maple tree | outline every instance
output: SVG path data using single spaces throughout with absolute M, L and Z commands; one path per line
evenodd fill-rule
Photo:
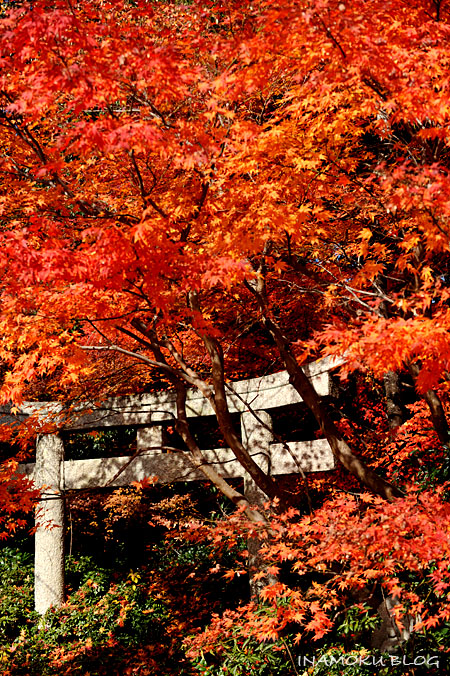
M 449 288 L 448 11 L 438 0 L 386 1 L 288 0 L 284 2 L 233 0 L 179 4 L 159 2 L 41 0 L 3 7 L 0 32 L 1 154 L 0 236 L 2 402 L 16 408 L 27 397 L 51 396 L 69 403 L 81 397 L 153 387 L 175 387 L 177 394 L 177 428 L 195 465 L 204 461 L 187 420 L 186 388 L 195 387 L 210 401 L 226 443 L 265 494 L 287 506 L 290 494 L 252 461 L 233 425 L 225 397 L 231 379 L 260 371 L 287 369 L 292 383 L 314 415 L 338 462 L 369 490 L 395 504 L 368 510 L 375 520 L 392 508 L 393 533 L 401 490 L 390 482 L 407 451 L 400 446 L 405 420 L 400 381 L 408 377 L 427 407 L 433 429 L 423 435 L 442 456 L 448 443 Z M 326 409 L 301 369 L 302 362 L 323 355 L 346 356 L 339 372 L 344 378 L 356 370 L 384 380 L 385 418 L 364 449 L 362 437 Z M 267 519 L 211 468 L 203 466 L 206 477 L 255 521 Z M 351 500 L 339 505 L 343 515 L 355 508 Z M 445 506 L 435 508 L 446 519 Z

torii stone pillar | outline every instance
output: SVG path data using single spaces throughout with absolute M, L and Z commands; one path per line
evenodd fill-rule
M 64 449 L 62 439 L 56 435 L 43 435 L 38 438 L 36 450 L 35 485 L 44 487 L 36 516 L 37 526 L 35 536 L 35 610 L 43 615 L 51 606 L 58 607 L 64 602 L 64 498 L 61 492 L 61 469 L 64 458 Z
M 136 440 L 137 450 L 148 449 L 148 453 L 154 453 L 155 451 L 162 450 L 163 446 L 163 431 L 161 426 L 153 426 L 151 427 L 145 427 L 137 429 Z
M 241 414 L 241 434 L 243 444 L 259 466 L 266 474 L 270 474 L 271 466 L 271 459 L 270 444 L 273 440 L 271 416 L 264 409 L 253 412 L 245 412 Z M 247 539 L 249 581 L 251 597 L 255 599 L 259 597 L 261 590 L 269 584 L 274 584 L 277 580 L 273 575 L 267 575 L 263 578 L 255 580 L 253 575 L 264 568 L 264 561 L 261 555 L 261 539 L 252 537 Z M 250 504 L 260 507 L 269 499 L 248 474 L 244 472 L 244 493 Z
M 270 455 L 270 444 L 273 440 L 271 416 L 264 410 L 255 411 L 256 416 L 251 412 L 246 411 L 241 414 L 241 433 L 243 445 L 252 456 L 261 469 L 269 475 L 271 462 Z M 245 495 L 251 504 L 262 506 L 268 499 L 255 483 L 253 479 L 246 473 L 244 475 L 244 489 Z

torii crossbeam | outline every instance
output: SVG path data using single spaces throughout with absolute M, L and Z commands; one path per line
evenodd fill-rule
M 41 435 L 37 440 L 36 463 L 20 465 L 20 471 L 33 478 L 35 485 L 44 488 L 38 513 L 35 540 L 35 609 L 43 615 L 51 606 L 60 606 L 64 599 L 64 491 L 80 489 L 124 486 L 151 476 L 164 483 L 206 480 L 204 475 L 192 465 L 187 454 L 181 451 L 163 454 L 162 423 L 175 417 L 175 396 L 169 391 L 158 394 L 145 394 L 111 399 L 99 405 L 88 403 L 77 408 L 76 414 L 67 419 L 58 403 L 30 403 L 23 406 L 20 412 L 22 416 L 40 411 L 38 415 L 58 417 L 63 430 L 82 430 L 121 426 L 140 426 L 137 430 L 137 453 L 133 458 L 121 457 L 81 460 L 64 460 L 64 446 L 62 438 L 55 434 Z M 334 467 L 334 458 L 327 441 L 323 439 L 282 443 L 275 442 L 271 433 L 271 410 L 302 401 L 296 390 L 290 385 L 286 371 L 267 376 L 234 382 L 228 398 L 229 411 L 240 414 L 242 440 L 249 453 L 264 471 L 273 475 L 283 475 L 304 472 L 331 471 Z M 231 449 L 221 448 L 202 451 L 206 463 L 211 464 L 225 479 L 244 477 L 244 491 L 249 499 L 256 487 L 235 457 Z M 336 365 L 330 358 L 307 365 L 305 371 L 320 396 L 329 396 L 331 392 L 330 370 Z M 205 417 L 213 414 L 209 401 L 196 392 L 190 390 L 187 400 L 188 417 Z

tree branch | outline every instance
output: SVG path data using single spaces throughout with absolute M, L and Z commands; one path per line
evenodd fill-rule
M 280 489 L 272 478 L 263 472 L 252 458 L 236 433 L 229 410 L 225 390 L 225 382 L 223 362 L 223 355 L 221 347 L 217 340 L 207 333 L 203 332 L 201 336 L 211 361 L 212 369 L 212 377 L 214 388 L 214 399 L 216 416 L 220 428 L 228 445 L 233 451 L 241 464 L 258 486 L 269 498 L 280 500 L 280 508 L 282 509 L 288 506 L 289 501 L 288 497 L 281 493 Z M 190 305 L 198 312 L 200 312 L 198 297 L 195 292 L 190 292 Z
M 288 342 L 277 324 L 271 317 L 263 294 L 253 285 L 246 283 L 247 288 L 256 296 L 264 324 L 271 334 L 274 341 L 277 346 L 289 374 L 289 381 L 293 385 L 315 417 L 332 450 L 335 457 L 349 472 L 368 488 L 389 501 L 393 501 L 397 497 L 401 497 L 402 493 L 399 489 L 380 477 L 353 453 L 334 423 L 326 412 L 319 396 L 293 355 Z

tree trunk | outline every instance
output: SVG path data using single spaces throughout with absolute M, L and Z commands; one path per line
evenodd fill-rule
M 277 324 L 269 316 L 269 312 L 263 296 L 258 290 L 250 286 L 248 287 L 257 298 L 263 318 L 264 324 L 271 334 L 283 360 L 290 377 L 290 382 L 295 388 L 315 417 L 322 431 L 329 443 L 336 460 L 340 463 L 367 488 L 389 501 L 402 496 L 402 492 L 396 487 L 380 477 L 353 453 L 327 412 L 319 396 L 311 383 L 297 362 L 290 348 L 288 341 Z
M 165 339 L 160 343 L 154 330 L 146 325 L 139 318 L 131 321 L 133 327 L 146 337 L 145 345 L 151 349 L 155 357 L 155 365 L 163 369 L 166 375 L 173 383 L 178 392 L 180 387 L 184 387 L 186 383 L 198 388 L 209 401 L 214 411 L 220 428 L 228 445 L 233 451 L 237 459 L 262 491 L 272 500 L 277 499 L 281 511 L 289 506 L 289 500 L 281 493 L 278 484 L 258 466 L 242 443 L 234 428 L 226 397 L 223 358 L 220 344 L 210 336 L 204 334 L 202 337 L 211 359 L 214 390 L 194 372 L 184 361 L 169 340 Z M 169 366 L 162 351 L 162 347 L 168 349 L 178 365 L 178 369 Z M 189 447 L 184 435 L 190 435 L 189 426 L 187 422 L 180 422 L 180 433 Z M 200 312 L 197 296 L 193 291 L 190 295 L 191 306 Z M 131 332 L 122 329 L 123 332 L 138 340 Z
M 399 377 L 397 373 L 393 371 L 388 371 L 383 377 L 386 401 L 386 409 L 389 429 L 394 430 L 403 423 L 403 419 L 402 410 L 400 404 Z
M 225 378 L 222 347 L 218 341 L 210 335 L 203 333 L 202 338 L 211 360 L 211 368 L 214 391 L 213 399 L 215 412 L 219 427 L 224 436 L 225 440 L 234 453 L 237 459 L 256 484 L 270 499 L 278 501 L 279 509 L 283 511 L 293 504 L 290 497 L 280 489 L 279 485 L 255 463 L 248 450 L 241 441 L 236 431 L 229 411 L 225 388 Z M 200 312 L 197 294 L 191 292 L 190 297 L 191 305 L 196 311 Z
M 252 521 L 256 523 L 266 523 L 266 520 L 262 513 L 257 510 L 252 509 L 246 497 L 236 490 L 222 477 L 218 474 L 214 468 L 207 464 L 203 455 L 191 433 L 186 413 L 186 389 L 183 383 L 179 382 L 175 384 L 177 393 L 177 413 L 176 428 L 188 448 L 188 453 L 191 461 L 195 467 L 202 471 L 206 479 L 210 480 L 218 489 L 238 507 L 242 507 L 247 517 Z
M 449 427 L 443 407 L 439 397 L 434 390 L 430 389 L 423 396 L 429 408 L 432 421 L 435 430 L 442 444 L 446 446 L 449 442 Z M 420 369 L 419 365 L 410 363 L 408 366 L 410 372 L 415 381 L 420 373 Z

